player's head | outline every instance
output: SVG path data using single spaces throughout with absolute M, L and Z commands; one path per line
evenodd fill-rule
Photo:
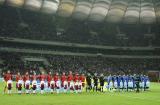
M 26 72 L 26 76 L 27 75 L 30 73 Z
M 50 70 L 48 74 L 51 75 L 51 71 Z
M 97 73 L 94 73 L 94 76 L 97 76 Z
M 72 71 L 69 71 L 69 74 L 72 74 Z
M 10 70 L 8 70 L 7 73 L 10 73 Z
M 18 72 L 17 75 L 20 75 L 20 72 Z
M 62 75 L 65 75 L 65 72 L 63 72 Z
M 43 70 L 41 73 L 44 74 Z
M 59 75 L 57 71 L 56 74 L 57 75 Z
M 90 73 L 86 74 L 89 76 L 90 76 Z
M 36 72 L 34 72 L 34 75 L 36 75 Z
M 104 76 L 102 72 L 100 76 Z

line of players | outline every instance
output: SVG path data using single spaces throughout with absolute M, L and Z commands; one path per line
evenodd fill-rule
M 140 90 L 144 91 L 148 89 L 149 89 L 150 85 L 150 82 L 148 76 L 140 75 L 142 76 L 137 75 L 133 75 L 132 77 L 132 75 L 128 76 L 129 75 L 125 75 L 121 76 L 121 75 L 116 76 L 118 75 L 111 76 L 111 75 L 106 78 L 105 79 L 102 73 L 99 77 L 96 72 L 92 77 L 89 73 L 86 78 L 87 86 L 86 91 L 90 91 L 91 90 L 95 91 L 99 91 L 103 92 L 103 88 L 108 89 L 108 91 L 114 91 L 112 90 L 119 91 L 132 91 L 136 90 L 136 92 L 139 92 Z
M 46 75 L 43 73 L 40 75 L 39 76 L 35 75 L 29 75 L 28 72 L 24 75 L 22 77 L 19 72 L 16 76 L 16 89 L 18 90 L 18 94 L 22 92 L 22 88 L 24 87 L 26 93 L 30 93 L 32 89 L 33 94 L 34 93 L 36 93 L 37 88 L 39 87 L 41 91 L 41 93 L 44 93 L 44 90 L 46 87 L 49 88 L 51 93 L 53 93 L 55 90 L 58 94 L 61 90 L 61 92 L 77 92 L 75 93 L 81 92 L 84 88 L 86 83 L 86 92 L 93 90 L 94 91 L 99 91 L 103 92 L 104 90 L 104 88 L 110 90 L 108 91 L 117 90 L 121 90 L 128 91 L 137 90 L 138 93 L 139 91 L 139 89 L 144 90 L 144 91 L 150 87 L 150 85 L 149 78 L 146 76 L 135 76 L 137 75 L 131 76 L 133 75 L 127 76 L 126 75 L 120 76 L 121 75 L 117 76 L 116 75 L 112 76 L 111 75 L 106 78 L 105 78 L 102 73 L 99 77 L 96 72 L 92 77 L 89 73 L 86 78 L 84 75 L 85 74 L 80 75 L 76 74 L 74 76 L 70 70 L 68 77 L 65 73 L 62 73 L 61 77 L 57 72 L 53 77 L 50 71 L 48 75 Z M 6 85 L 4 92 L 5 92 L 6 88 L 8 88 L 8 93 L 12 93 L 11 92 L 13 86 L 10 71 L 8 71 L 8 72 L 4 77 L 5 80 L 7 84 Z M 39 81 L 38 83 L 37 81 L 38 79 Z M 85 78 L 86 80 L 86 82 L 85 83 Z
M 150 82 L 148 76 L 143 75 L 139 75 L 133 74 L 135 75 L 126 75 L 120 76 L 122 75 L 116 76 L 115 75 L 113 76 L 109 75 L 107 79 L 108 83 L 108 89 L 111 90 L 115 89 L 120 91 L 124 90 L 125 91 L 132 91 L 136 90 L 136 92 L 139 92 L 140 90 L 143 91 L 147 91 L 145 90 L 149 89 L 150 85 Z
M 22 76 L 22 75 L 19 74 L 21 73 L 17 73 L 16 78 L 16 88 L 18 92 L 17 93 L 21 94 L 22 92 L 22 90 L 24 87 L 26 95 L 27 94 L 32 93 L 37 93 L 37 89 L 40 88 L 40 93 L 42 94 L 44 93 L 44 89 L 47 88 L 51 91 L 48 92 L 52 93 L 54 92 L 58 93 L 62 92 L 65 93 L 69 91 L 70 92 L 74 92 L 78 93 L 81 92 L 85 85 L 85 78 L 84 74 L 80 75 L 77 72 L 74 76 L 70 70 L 68 77 L 63 71 L 62 75 L 60 75 L 57 73 L 54 75 L 50 74 L 52 73 L 50 71 L 46 76 L 43 71 L 42 74 L 38 76 L 36 74 L 30 75 L 29 74 L 27 71 L 26 74 Z M 12 76 L 9 70 L 4 76 L 4 79 L 6 83 L 4 90 L 4 92 L 5 94 L 7 89 L 9 91 L 6 93 L 11 94 L 12 92 L 13 84 L 12 80 Z

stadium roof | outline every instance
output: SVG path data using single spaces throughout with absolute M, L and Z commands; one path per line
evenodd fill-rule
M 57 17 L 72 18 L 80 21 L 84 21 L 103 22 L 116 23 L 135 24 L 139 23 L 146 24 L 150 24 L 159 23 L 160 21 L 160 0 L 0 0 L 0 5 L 10 6 L 13 7 L 26 9 L 32 11 L 41 12 L 47 14 L 54 15 Z

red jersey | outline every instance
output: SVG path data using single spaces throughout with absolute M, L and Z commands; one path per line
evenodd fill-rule
M 66 75 L 62 75 L 61 78 L 62 83 L 67 79 Z
M 11 78 L 12 80 L 12 75 L 9 73 L 8 73 L 4 75 L 4 79 L 6 82 Z
M 75 75 L 74 78 L 74 82 L 78 81 L 79 80 L 79 76 L 77 75 Z
M 45 74 L 41 74 L 43 75 L 40 75 L 40 80 L 45 80 L 46 79 L 46 75 Z
M 79 79 L 81 82 L 85 82 L 85 76 L 80 76 Z
M 23 79 L 24 83 L 25 81 L 30 79 L 29 76 L 30 75 L 24 75 Z
M 31 78 L 31 80 L 37 79 L 37 75 L 32 75 Z
M 69 75 L 68 76 L 68 81 L 71 82 L 69 81 L 73 80 L 73 75 L 71 74 Z
M 56 75 L 55 74 L 54 79 L 55 82 L 58 81 L 58 75 Z
M 21 76 L 20 75 L 16 75 L 16 82 L 18 82 L 18 79 L 19 81 Z
M 52 78 L 52 76 L 51 75 L 47 75 L 47 80 L 50 84 L 50 82 Z

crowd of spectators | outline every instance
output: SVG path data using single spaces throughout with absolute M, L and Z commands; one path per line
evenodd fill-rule
M 59 72 L 59 73 L 71 71 L 75 72 L 84 73 L 89 73 L 87 72 L 94 74 L 95 72 L 98 73 L 102 73 L 106 75 L 108 75 L 113 74 L 111 75 L 117 74 L 115 75 L 122 74 L 120 75 L 127 74 L 136 74 L 138 73 L 143 74 L 147 74 L 147 71 L 152 70 L 160 70 L 160 64 L 159 66 L 160 60 L 160 59 L 128 59 L 110 58 L 94 57 L 79 56 L 53 55 L 41 55 L 36 57 L 43 57 L 48 61 L 48 65 L 46 65 L 42 62 L 34 62 L 36 61 L 30 62 L 32 61 L 27 62 L 23 61 L 22 57 L 26 54 L 12 53 L 0 53 L 0 56 L 3 61 L 3 64 L 1 65 L 2 69 L 5 73 L 6 70 L 11 70 L 13 74 L 15 74 L 19 71 L 23 74 L 27 71 L 32 73 L 35 72 L 38 74 L 40 73 L 40 67 L 44 68 L 47 74 L 47 72 L 51 71 L 52 73 Z M 34 55 L 28 55 L 31 57 Z

